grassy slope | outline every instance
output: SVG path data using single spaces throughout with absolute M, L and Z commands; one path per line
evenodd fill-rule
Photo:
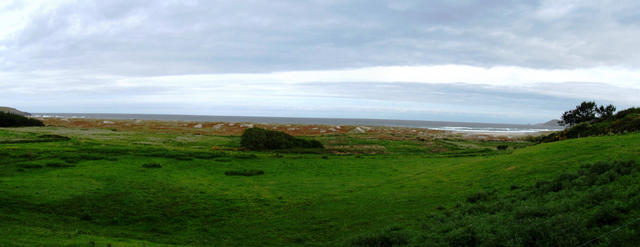
M 58 128 L 0 130 L 0 138 L 38 138 L 32 132 L 54 133 L 74 137 L 71 141 L 38 143 L 0 144 L 0 245 L 48 246 L 71 245 L 85 246 L 92 240 L 100 246 L 110 242 L 113 246 L 162 246 L 166 244 L 193 245 L 270 246 L 293 245 L 340 245 L 363 233 L 374 232 L 389 226 L 401 226 L 407 229 L 419 229 L 420 221 L 440 206 L 449 208 L 476 191 L 496 189 L 504 192 L 512 185 L 532 184 L 537 180 L 577 169 L 581 164 L 613 159 L 640 159 L 640 134 L 586 138 L 539 145 L 494 155 L 470 157 L 437 157 L 416 152 L 369 155 L 329 155 L 327 160 L 318 154 L 286 154 L 280 159 L 269 153 L 257 153 L 257 158 L 247 159 L 230 152 L 224 157 L 186 160 L 182 156 L 164 157 L 153 151 L 159 149 L 188 154 L 197 151 L 210 151 L 211 146 L 236 146 L 238 138 L 209 136 L 116 132 L 94 129 L 87 130 Z M 250 177 L 225 176 L 223 172 L 234 169 L 262 169 L 266 175 Z M 71 168 L 49 168 L 45 164 L 65 161 L 59 157 L 84 154 L 94 156 L 89 160 L 68 158 Z M 162 163 L 163 168 L 147 169 L 140 166 L 150 162 Z M 20 168 L 21 164 L 44 165 L 39 169 Z

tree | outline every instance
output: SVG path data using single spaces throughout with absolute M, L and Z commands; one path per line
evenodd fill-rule
M 562 121 L 563 125 L 570 125 L 568 126 L 574 125 L 578 123 L 590 121 L 596 118 L 596 111 L 597 107 L 595 102 L 592 101 L 588 102 L 584 101 L 580 105 L 576 106 L 576 109 L 564 112 L 562 116 Z
M 605 107 L 603 106 L 601 106 L 596 110 L 599 116 L 597 117 L 603 119 L 607 119 L 612 117 L 616 110 L 616 107 L 610 104 Z
M 562 124 L 571 126 L 579 123 L 586 122 L 598 119 L 606 119 L 612 117 L 615 112 L 616 107 L 612 105 L 598 107 L 596 103 L 592 101 L 583 101 L 580 105 L 576 106 L 576 109 L 564 112 L 562 116 Z

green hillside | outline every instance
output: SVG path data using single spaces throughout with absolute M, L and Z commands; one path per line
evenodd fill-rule
M 640 182 L 638 168 L 640 160 L 640 133 L 583 138 L 536 145 L 513 143 L 508 151 L 495 151 L 496 143 L 441 139 L 441 143 L 464 143 L 472 151 L 456 150 L 436 153 L 418 149 L 408 152 L 402 151 L 403 143 L 390 140 L 367 140 L 385 146 L 388 152 L 379 154 L 289 153 L 228 151 L 240 146 L 240 137 L 115 131 L 106 129 L 44 128 L 0 129 L 0 246 L 368 246 L 493 245 L 497 243 L 514 246 L 536 243 L 544 245 L 577 245 L 603 235 L 589 245 L 638 245 L 639 222 L 626 224 L 639 217 Z M 236 171 L 264 171 L 256 176 L 226 176 Z M 325 143 L 337 138 L 355 138 L 351 136 L 317 138 Z M 613 234 L 604 234 L 624 225 Z M 586 197 L 595 194 L 603 197 Z
M 17 114 L 23 116 L 29 116 L 32 114 L 15 109 L 16 108 L 6 107 L 0 106 L 0 112 L 3 112 Z

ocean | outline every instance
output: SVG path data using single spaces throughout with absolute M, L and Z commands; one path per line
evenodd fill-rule
M 487 132 L 510 133 L 533 133 L 537 132 L 561 130 L 563 128 L 558 126 L 538 125 L 509 124 L 489 123 L 461 122 L 435 121 L 407 120 L 371 119 L 322 118 L 306 118 L 272 117 L 234 116 L 185 115 L 153 114 L 105 114 L 83 113 L 33 113 L 33 117 L 52 118 L 79 118 L 102 119 L 132 119 L 147 120 L 180 121 L 219 122 L 245 122 L 269 124 L 302 124 L 335 125 L 372 126 L 405 127 L 468 132 Z

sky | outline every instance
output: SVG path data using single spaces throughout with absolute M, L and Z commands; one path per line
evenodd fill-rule
M 537 123 L 560 117 L 563 112 L 586 100 L 615 105 L 620 109 L 640 105 L 640 1 L 591 1 L 587 0 L 515 1 L 484 0 L 480 1 L 339 0 L 262 0 L 197 1 L 193 0 L 102 0 L 98 1 L 44 0 L 2 0 L 0 8 L 0 104 L 31 112 L 88 113 L 128 113 L 394 119 L 510 123 Z

